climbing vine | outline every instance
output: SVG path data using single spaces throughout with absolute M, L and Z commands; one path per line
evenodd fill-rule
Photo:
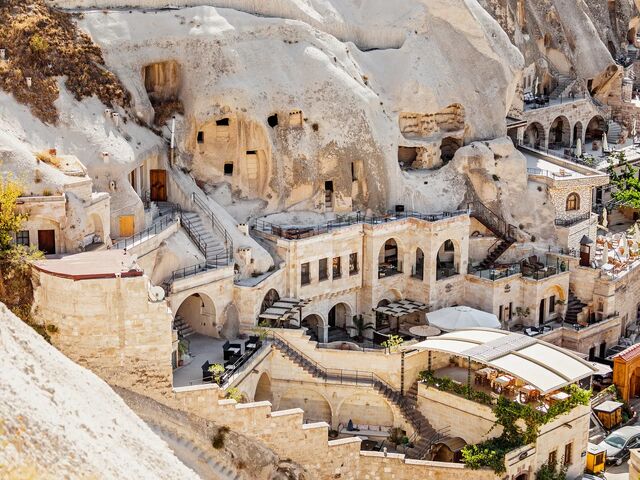
M 550 406 L 547 412 L 542 412 L 528 405 L 514 402 L 504 397 L 499 397 L 493 411 L 496 417 L 496 421 L 493 428 L 498 425 L 503 426 L 503 432 L 500 436 L 475 445 L 465 446 L 462 451 L 464 463 L 470 468 L 475 469 L 489 467 L 499 474 L 505 471 L 504 459 L 506 454 L 516 448 L 535 442 L 542 426 L 559 416 L 569 412 L 579 405 L 588 405 L 591 397 L 591 391 L 582 389 L 576 385 L 570 385 L 565 390 L 569 397 Z M 524 421 L 525 429 L 520 427 Z

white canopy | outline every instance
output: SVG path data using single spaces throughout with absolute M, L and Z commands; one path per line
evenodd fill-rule
M 525 335 L 494 329 L 471 329 L 447 333 L 412 345 L 411 349 L 422 349 L 443 352 L 473 360 L 510 374 L 535 387 L 545 394 L 594 374 L 598 371 L 594 366 L 566 350 Z
M 427 318 L 430 324 L 439 328 L 445 331 L 450 331 L 457 330 L 480 327 L 487 328 L 500 328 L 501 324 L 496 315 L 465 306 L 457 306 L 444 308 L 436 311 L 427 313 Z

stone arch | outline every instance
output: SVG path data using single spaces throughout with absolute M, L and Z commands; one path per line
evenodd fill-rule
M 550 285 L 545 291 L 543 295 L 545 297 L 555 296 L 557 301 L 559 298 L 559 300 L 566 301 L 567 297 L 565 290 L 559 285 Z
M 565 210 L 568 211 L 576 211 L 580 210 L 580 204 L 581 200 L 579 194 L 575 192 L 572 192 L 567 196 L 565 206 Z
M 392 427 L 396 426 L 396 416 L 389 402 L 381 395 L 363 389 L 343 399 L 338 406 L 336 412 L 336 421 L 345 425 L 351 420 L 355 424 L 361 425 L 364 424 L 368 425 L 373 424 L 380 426 Z
M 271 289 L 267 292 L 263 298 L 260 309 L 260 313 L 264 312 L 280 299 L 280 296 L 276 289 Z
M 208 295 L 201 293 L 194 293 L 185 298 L 180 304 L 176 311 L 175 318 L 180 319 L 190 326 L 196 332 L 205 335 L 215 337 L 219 337 L 218 327 L 216 323 L 216 316 L 215 305 Z
M 296 386 L 285 392 L 280 399 L 279 406 L 279 410 L 284 410 L 296 408 L 300 408 L 304 410 L 303 418 L 305 422 L 313 422 L 324 421 L 331 425 L 333 411 L 330 403 L 323 394 L 314 389 Z
M 227 306 L 223 315 L 224 321 L 220 331 L 220 335 L 222 338 L 229 339 L 238 338 L 240 331 L 240 326 L 239 315 L 236 305 L 230 302 Z
M 460 268 L 461 250 L 459 242 L 454 239 L 446 239 L 441 245 L 437 252 L 435 261 L 436 265 L 436 280 L 447 278 L 460 273 Z
M 524 133 L 523 141 L 525 145 L 537 149 L 541 149 L 546 147 L 546 135 L 545 130 L 541 123 L 537 122 L 531 122 L 527 127 Z
M 421 280 L 424 278 L 424 263 L 425 265 L 424 258 L 425 258 L 423 250 L 417 246 L 415 254 L 414 265 L 412 273 L 412 276 Z
M 549 129 L 549 141 L 550 149 L 552 144 L 558 147 L 571 147 L 571 128 L 570 123 L 566 116 L 560 115 L 553 120 Z
M 260 377 L 258 381 L 254 395 L 254 401 L 257 402 L 262 401 L 266 401 L 273 402 L 273 396 L 271 378 L 267 372 L 263 372 Z
M 574 146 L 577 144 L 577 140 L 580 139 L 584 144 L 583 131 L 583 125 L 581 121 L 576 121 L 573 128 L 573 142 L 572 142 Z
M 312 313 L 306 315 L 302 320 L 301 327 L 307 329 L 307 333 L 311 338 L 311 340 L 318 341 L 324 341 L 324 327 L 326 323 L 320 314 L 316 313 Z
M 353 315 L 351 307 L 347 303 L 343 302 L 339 302 L 334 305 L 328 312 L 328 323 L 329 327 L 334 327 L 344 329 L 346 329 L 353 325 L 352 318 Z
M 602 140 L 603 135 L 606 130 L 606 123 L 603 117 L 599 115 L 596 115 L 590 119 L 587 125 L 585 132 L 585 142 L 591 142 L 595 140 Z
M 103 223 L 101 217 L 96 213 L 92 213 L 89 217 L 92 225 L 94 237 L 92 243 L 98 243 L 96 244 L 105 243 L 106 240 Z
M 402 272 L 402 255 L 399 241 L 394 238 L 389 238 L 384 243 L 380 249 L 378 259 L 378 278 L 382 278 Z

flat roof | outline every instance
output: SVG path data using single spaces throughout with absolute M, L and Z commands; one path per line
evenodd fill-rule
M 598 371 L 595 367 L 566 350 L 535 338 L 520 334 L 496 329 L 479 329 L 481 328 L 456 331 L 428 339 L 411 346 L 413 348 L 443 352 L 462 357 L 468 357 L 477 362 L 488 365 L 517 377 L 528 384 L 532 385 L 545 394 L 592 375 Z
M 541 158 L 538 158 L 523 151 L 527 161 L 527 168 L 532 169 L 537 169 L 543 172 L 547 172 L 557 180 L 562 180 L 583 178 L 587 178 L 587 176 L 573 169 L 569 166 L 561 166 Z
M 143 272 L 135 263 L 135 259 L 124 250 L 104 250 L 98 251 L 86 252 L 38 261 L 33 265 L 40 271 L 55 276 L 77 280 L 81 280 L 105 278 L 126 277 L 142 276 Z

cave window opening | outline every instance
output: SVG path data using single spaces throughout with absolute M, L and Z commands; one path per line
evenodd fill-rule
M 216 126 L 229 126 L 229 118 L 221 118 L 223 119 L 216 120 Z
M 224 166 L 224 175 L 227 176 L 232 176 L 233 174 L 233 163 L 225 163 Z
M 248 155 L 257 155 L 257 151 L 255 150 L 247 150 L 246 153 Z
M 357 178 L 355 170 L 355 166 L 354 162 L 351 162 L 351 174 L 352 182 L 358 181 L 357 180 Z
M 276 114 L 272 114 L 274 115 L 270 115 L 267 120 L 268 124 L 271 128 L 275 128 L 278 124 L 278 115 Z
M 197 134 L 197 143 L 201 144 L 204 143 L 204 132 L 202 131 L 198 131 Z
M 413 164 L 417 159 L 418 151 L 417 147 L 398 146 L 398 162 L 402 169 L 407 169 L 411 168 Z

